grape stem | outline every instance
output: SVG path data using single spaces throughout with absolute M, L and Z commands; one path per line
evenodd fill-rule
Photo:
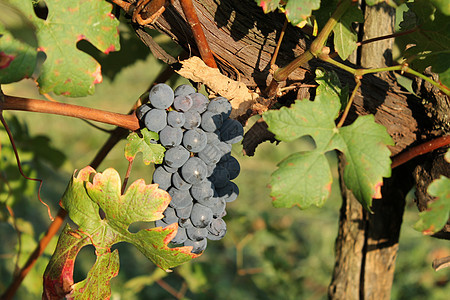
M 127 115 L 116 113 L 90 108 L 74 105 L 62 103 L 58 103 L 42 100 L 17 97 L 4 95 L 4 101 L 0 103 L 0 110 L 15 110 L 36 112 L 53 114 L 73 117 L 110 124 L 134 131 L 140 128 L 139 122 L 135 115 L 136 114 Z

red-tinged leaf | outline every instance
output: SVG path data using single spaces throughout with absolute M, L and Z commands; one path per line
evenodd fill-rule
M 428 204 L 427 210 L 422 212 L 419 214 L 420 218 L 414 227 L 417 230 L 422 231 L 422 233 L 428 235 L 433 234 L 441 230 L 445 225 L 449 219 L 450 215 L 450 178 L 444 177 L 446 176 L 441 176 L 440 178 L 432 182 L 429 186 L 427 191 L 431 196 L 436 197 L 434 201 Z
M 74 265 L 76 257 L 81 248 L 89 244 L 89 238 L 86 236 L 76 231 L 72 230 L 67 223 L 60 236 L 54 253 L 44 273 L 43 280 L 43 299 L 54 300 L 58 300 L 63 298 L 72 291 Z
M 117 249 L 112 252 L 113 253 L 108 252 L 98 255 L 95 263 L 89 272 L 86 279 L 73 285 L 73 290 L 67 297 L 68 300 L 95 299 L 110 299 L 111 293 L 110 280 L 118 275 L 119 267 L 119 254 Z
M 45 53 L 46 59 L 42 66 L 42 70 L 37 80 L 41 93 L 47 93 L 52 92 L 73 97 L 85 96 L 94 93 L 95 85 L 102 81 L 100 65 L 94 58 L 77 48 L 77 43 L 82 39 L 88 41 L 95 47 L 105 53 L 120 49 L 119 37 L 117 29 L 119 22 L 111 13 L 112 5 L 106 1 L 98 0 L 73 1 L 69 0 L 46 0 L 45 3 L 48 9 L 48 15 L 45 21 L 35 15 L 33 8 L 33 2 L 29 0 L 10 0 L 9 2 L 22 12 L 35 27 L 38 43 L 38 50 Z
M 127 143 L 125 147 L 125 156 L 128 161 L 133 161 L 138 152 L 142 152 L 143 156 L 143 160 L 146 165 L 148 165 L 151 163 L 161 163 L 164 157 L 165 148 L 161 145 L 155 143 L 159 138 L 158 134 L 154 132 L 150 131 L 146 128 L 145 128 L 140 131 L 142 138 L 136 132 L 132 132 L 127 138 Z

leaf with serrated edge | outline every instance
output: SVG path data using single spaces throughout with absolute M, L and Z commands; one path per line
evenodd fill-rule
M 344 180 L 346 185 L 366 209 L 370 211 L 370 207 L 372 203 L 372 198 L 381 198 L 381 188 L 383 181 L 383 177 L 390 177 L 391 173 L 391 168 L 390 151 L 385 145 L 392 145 L 392 138 L 387 134 L 385 126 L 375 123 L 373 115 L 359 116 L 355 122 L 348 126 L 342 127 L 333 142 L 333 146 L 344 153 L 346 162 L 344 173 Z
M 264 12 L 267 13 L 277 10 L 280 6 L 280 0 L 255 0 L 258 5 L 263 8 Z
M 254 0 L 258 5 L 263 8 L 264 12 L 267 13 L 274 11 L 278 8 L 285 13 L 287 18 L 289 22 L 295 26 L 303 27 L 307 20 L 311 15 L 313 10 L 319 9 L 321 0 L 287 0 L 283 1 L 277 0 Z
M 67 297 L 67 299 L 109 299 L 111 296 L 110 280 L 116 276 L 117 276 L 119 269 L 119 254 L 117 249 L 112 252 L 113 253 L 107 252 L 103 253 L 97 256 L 96 261 L 94 265 L 89 272 L 86 279 L 73 285 L 73 290 Z
M 82 248 L 90 243 L 89 238 L 85 235 L 70 228 L 70 225 L 66 224 L 62 232 L 59 237 L 57 245 L 50 261 L 46 268 L 43 277 L 43 299 L 62 299 L 65 295 L 71 291 L 74 282 L 73 275 L 75 260 L 77 255 Z
M 437 198 L 433 202 L 429 203 L 427 210 L 419 213 L 420 220 L 415 224 L 414 228 L 420 231 L 424 234 L 429 235 L 433 234 L 439 231 L 444 227 L 448 220 L 450 216 L 450 179 L 442 175 L 440 178 L 434 181 L 429 185 L 427 190 L 430 195 Z
M 357 35 L 356 31 L 352 27 L 352 23 L 356 22 L 360 23 L 364 21 L 363 15 L 360 9 L 356 6 L 351 6 L 345 13 L 333 29 L 334 35 L 334 44 L 339 55 L 341 59 L 346 60 L 353 52 L 357 47 Z
M 279 163 L 277 170 L 271 175 L 271 195 L 274 207 L 291 207 L 295 205 L 304 210 L 312 205 L 321 207 L 329 196 L 331 191 L 332 177 L 329 164 L 324 154 L 317 151 L 311 151 L 302 153 L 295 153 Z M 298 176 L 298 174 L 304 174 L 304 176 Z
M 10 0 L 10 2 L 20 9 L 35 26 L 39 46 L 38 50 L 45 53 L 46 59 L 42 66 L 42 70 L 37 80 L 41 93 L 55 92 L 55 94 L 76 97 L 85 96 L 94 93 L 95 84 L 102 82 L 101 68 L 98 62 L 89 55 L 77 49 L 77 43 L 81 40 L 89 41 L 93 46 L 105 53 L 120 50 L 119 36 L 117 29 L 119 22 L 111 12 L 113 6 L 105 1 L 99 0 L 73 1 L 69 0 L 46 0 L 45 3 L 48 9 L 48 15 L 45 21 L 35 15 L 33 8 L 32 1 L 26 0 Z
M 323 156 L 328 152 L 336 149 L 342 151 L 346 157 L 347 165 L 344 172 L 344 180 L 349 188 L 366 209 L 370 210 L 373 197 L 380 197 L 380 191 L 382 184 L 382 178 L 390 176 L 390 152 L 386 146 L 392 144 L 392 140 L 384 127 L 374 122 L 373 116 L 360 117 L 351 125 L 337 129 L 334 122 L 338 114 L 341 102 L 340 94 L 346 94 L 339 86 L 337 76 L 316 70 L 316 81 L 320 84 L 316 91 L 316 96 L 313 102 L 306 100 L 297 101 L 289 108 L 283 108 L 266 112 L 263 117 L 268 125 L 268 129 L 275 134 L 277 139 L 284 141 L 291 141 L 306 135 L 312 136 L 317 148 L 311 152 L 296 154 L 279 164 L 279 169 L 272 174 L 271 184 L 272 188 L 271 195 L 276 206 L 290 207 L 295 204 L 301 207 L 306 207 L 312 204 L 322 205 L 330 184 L 329 169 L 324 167 L 325 158 L 318 160 L 317 156 Z M 310 161 L 303 161 L 300 155 L 315 157 Z M 306 186 L 307 182 L 312 186 L 302 189 L 301 185 Z M 315 180 L 310 180 L 311 171 Z M 319 160 L 318 166 L 313 165 Z M 301 186 L 295 186 L 296 181 Z M 315 172 L 320 168 L 322 172 Z
M 146 165 L 153 163 L 159 164 L 163 161 L 165 149 L 161 144 L 151 143 L 160 139 L 157 133 L 150 131 L 146 128 L 145 128 L 140 131 L 142 136 L 142 139 L 136 132 L 132 132 L 127 138 L 127 143 L 125 147 L 125 156 L 128 161 L 132 161 L 135 157 L 138 152 L 143 152 L 143 160 Z

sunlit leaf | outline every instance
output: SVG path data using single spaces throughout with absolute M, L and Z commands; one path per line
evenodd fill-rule
M 136 132 L 132 132 L 127 138 L 127 143 L 125 147 L 125 156 L 127 160 L 132 161 L 139 152 L 142 152 L 143 158 L 144 163 L 147 165 L 151 163 L 161 163 L 164 157 L 165 148 L 161 145 L 156 143 L 159 138 L 158 134 L 154 132 L 150 131 L 146 128 L 145 128 L 140 131 L 142 138 Z

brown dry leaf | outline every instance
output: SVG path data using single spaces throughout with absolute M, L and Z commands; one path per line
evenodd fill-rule
M 258 111 L 259 114 L 268 109 L 258 104 L 257 100 L 259 95 L 249 90 L 244 83 L 238 82 L 231 79 L 220 73 L 218 69 L 209 67 L 198 57 L 193 56 L 191 58 L 181 61 L 182 67 L 177 73 L 186 78 L 203 84 L 207 86 L 216 94 L 224 97 L 228 99 L 232 105 L 233 110 L 231 114 L 230 118 L 234 118 L 246 114 L 249 109 Z

